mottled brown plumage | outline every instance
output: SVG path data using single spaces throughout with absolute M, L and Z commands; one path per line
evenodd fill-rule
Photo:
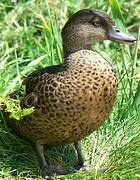
M 89 10 L 87 9 L 79 11 L 71 17 L 62 30 L 62 35 L 64 54 L 64 62 L 62 65 L 45 68 L 34 72 L 24 81 L 26 88 L 26 96 L 22 98 L 21 106 L 26 107 L 35 106 L 35 111 L 31 114 L 18 122 L 11 120 L 9 123 L 16 133 L 20 134 L 35 143 L 44 167 L 44 175 L 47 173 L 52 173 L 54 169 L 52 170 L 44 158 L 43 149 L 43 144 L 66 144 L 75 142 L 76 149 L 78 154 L 80 166 L 83 166 L 84 162 L 81 154 L 80 145 L 78 141 L 91 133 L 99 127 L 107 118 L 111 112 L 116 95 L 117 87 L 117 82 L 115 74 L 110 63 L 107 61 L 100 55 L 96 52 L 91 50 L 91 45 L 93 41 L 98 39 L 101 40 L 112 39 L 116 41 L 127 42 L 134 41 L 131 35 L 123 38 L 117 35 L 117 37 L 109 34 L 114 33 L 114 25 L 110 17 L 104 12 L 97 10 Z M 118 33 L 118 29 L 117 29 L 115 35 Z

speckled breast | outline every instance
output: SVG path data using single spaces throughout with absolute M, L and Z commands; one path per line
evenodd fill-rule
M 25 118 L 17 123 L 12 123 L 12 126 L 16 131 L 29 139 L 34 142 L 39 141 L 43 144 L 62 144 L 74 142 L 83 138 L 98 128 L 108 117 L 111 112 L 114 102 L 116 95 L 117 86 L 117 82 L 116 77 L 111 65 L 101 56 L 97 53 L 93 51 L 87 50 L 82 50 L 68 56 L 65 61 L 67 62 L 67 70 L 53 74 L 44 73 L 39 79 L 36 83 L 36 86 L 31 94 L 31 96 L 37 97 L 34 101 L 35 112 Z M 25 97 L 25 101 L 28 105 L 28 97 Z

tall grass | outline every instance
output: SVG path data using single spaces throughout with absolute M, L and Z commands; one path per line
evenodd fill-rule
M 73 0 L 59 1 L 20 1 L 16 3 L 9 1 L 0 1 L 0 38 L 1 42 L 0 47 L 0 92 L 2 96 L 6 96 L 15 90 L 20 88 L 23 79 L 36 69 L 54 64 L 58 64 L 63 62 L 62 55 L 62 47 L 60 31 L 65 22 L 71 14 L 82 8 L 98 8 L 113 14 L 114 19 L 118 25 L 123 24 L 124 29 L 131 32 L 139 38 L 138 23 L 139 13 L 139 1 L 129 2 L 122 0 L 118 2 L 114 0 L 104 1 L 94 1 L 94 2 L 83 0 L 78 1 Z M 61 179 L 108 179 L 140 179 L 140 119 L 139 107 L 140 87 L 138 81 L 134 76 L 139 72 L 140 66 L 139 59 L 140 55 L 139 51 L 140 45 L 138 40 L 135 45 L 125 46 L 107 41 L 103 43 L 97 43 L 94 48 L 101 54 L 112 62 L 117 74 L 119 83 L 117 100 L 113 111 L 110 117 L 100 129 L 82 141 L 82 148 L 85 153 L 86 161 L 93 170 L 90 172 L 80 172 L 60 178 Z M 34 146 L 18 137 L 5 128 L 3 124 L 5 116 L 1 116 L 0 123 L 0 177 L 5 178 L 12 178 L 12 176 L 19 178 L 39 178 L 40 168 L 36 157 L 36 153 Z M 46 156 L 49 161 L 65 168 L 73 168 L 76 161 L 75 153 L 71 144 L 61 148 L 53 147 L 46 149 Z M 105 170 L 107 166 L 108 171 L 104 173 L 98 171 L 102 166 Z

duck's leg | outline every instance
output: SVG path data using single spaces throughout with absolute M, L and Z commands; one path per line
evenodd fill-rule
M 81 149 L 81 145 L 80 141 L 78 141 L 74 143 L 76 151 L 77 151 L 78 159 L 80 168 L 84 167 L 84 157 Z
M 36 147 L 39 157 L 41 161 L 42 167 L 42 176 L 45 177 L 47 175 L 51 175 L 55 173 L 53 169 L 51 168 L 49 164 L 46 160 L 44 154 L 44 146 L 37 141 L 36 143 Z
M 37 141 L 36 144 L 36 148 L 42 164 L 42 176 L 45 177 L 48 175 L 49 176 L 54 174 L 59 175 L 64 175 L 68 174 L 68 171 L 58 169 L 58 168 L 53 166 L 52 168 L 46 160 L 44 154 L 44 146 L 40 143 Z

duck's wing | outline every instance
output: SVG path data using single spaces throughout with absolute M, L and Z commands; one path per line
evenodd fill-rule
M 48 77 L 49 79 L 49 74 L 54 74 L 61 73 L 66 70 L 67 66 L 66 64 L 61 64 L 59 65 L 58 65 L 47 67 L 37 70 L 32 73 L 23 81 L 23 85 L 27 86 L 26 87 L 26 95 L 32 92 L 33 92 L 34 89 L 36 85 L 40 80 L 41 82 L 41 78 L 44 77 L 41 75 L 46 74 L 45 77 L 46 78 Z
M 26 94 L 26 95 L 32 93 L 37 83 L 40 79 L 41 75 L 45 73 L 44 70 L 45 69 L 40 69 L 42 70 L 37 70 L 33 72 L 23 81 L 22 85 L 24 86 L 25 84 Z

